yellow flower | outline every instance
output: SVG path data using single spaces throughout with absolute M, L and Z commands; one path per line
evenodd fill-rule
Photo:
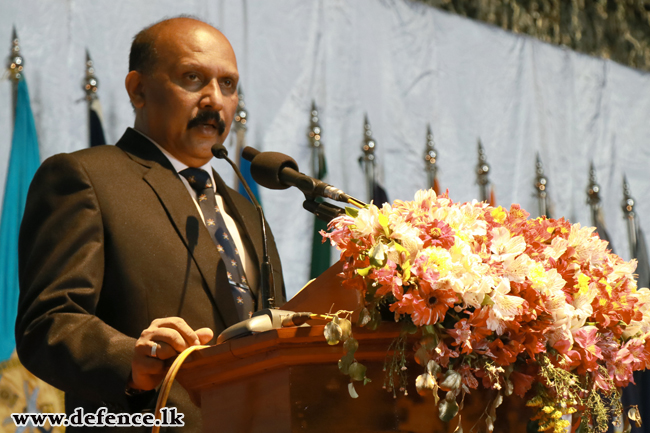
M 542 287 L 547 283 L 547 279 L 546 272 L 543 265 L 537 262 L 533 262 L 530 267 L 528 276 L 533 283 L 533 287 L 537 288 Z
M 589 291 L 589 287 L 590 277 L 582 273 L 579 273 L 578 278 L 578 283 L 573 287 L 579 288 L 578 295 L 584 295 L 588 293 Z
M 507 212 L 500 206 L 496 208 L 495 208 L 491 211 L 491 215 L 494 219 L 497 222 L 501 224 L 506 220 L 507 216 Z

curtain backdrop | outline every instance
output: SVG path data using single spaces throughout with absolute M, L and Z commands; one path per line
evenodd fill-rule
M 86 103 L 81 85 L 84 76 L 86 47 L 95 62 L 107 141 L 114 143 L 134 118 L 123 84 L 131 39 L 141 28 L 168 15 L 193 14 L 219 27 L 231 41 L 237 54 L 249 117 L 248 144 L 263 150 L 274 150 L 293 155 L 304 172 L 309 170 L 310 149 L 306 135 L 312 98 L 318 105 L 330 183 L 361 199 L 366 199 L 363 173 L 357 162 L 361 152 L 364 113 L 368 115 L 377 144 L 379 179 L 387 190 L 389 198 L 407 200 L 427 182 L 423 161 L 427 124 L 431 124 L 439 156 L 439 182 L 454 201 L 469 201 L 479 196 L 474 174 L 477 161 L 477 139 L 481 137 L 490 165 L 497 202 L 504 207 L 517 202 L 537 217 L 534 193 L 535 155 L 539 151 L 547 175 L 553 215 L 591 226 L 586 196 L 590 160 L 595 164 L 602 195 L 606 223 L 615 252 L 629 259 L 626 229 L 621 208 L 623 174 L 627 175 L 643 229 L 650 234 L 650 75 L 608 61 L 592 58 L 405 0 L 151 0 L 142 3 L 125 0 L 81 1 L 69 0 L 0 0 L 0 57 L 8 56 L 12 29 L 15 24 L 21 44 L 43 158 L 87 147 L 88 140 Z M 313 217 L 301 208 L 302 194 L 296 190 L 276 191 L 262 190 L 263 204 L 281 252 L 289 297 L 308 280 Z M 0 191 L 4 191 L 12 128 L 10 82 L 0 81 Z M 224 178 L 232 182 L 234 176 L 228 166 L 214 163 Z

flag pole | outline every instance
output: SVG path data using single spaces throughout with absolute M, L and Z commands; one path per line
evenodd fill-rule
M 98 96 L 98 89 L 99 83 L 95 73 L 94 63 L 90 56 L 88 49 L 86 49 L 85 70 L 85 77 L 82 83 L 82 87 L 85 93 L 85 98 L 87 102 L 87 111 L 88 139 L 89 147 L 93 147 L 107 144 L 103 126 L 103 115 L 101 105 Z
M 327 175 L 327 168 L 326 164 L 323 144 L 321 140 L 322 136 L 322 130 L 319 120 L 319 113 L 316 106 L 315 101 L 312 100 L 310 115 L 310 124 L 307 132 L 307 136 L 311 150 L 312 176 L 320 180 L 324 180 Z M 310 270 L 310 279 L 316 278 L 328 269 L 331 263 L 331 248 L 327 243 L 323 243 L 323 239 L 320 233 L 327 230 L 327 223 L 319 218 L 314 216 L 314 221 Z M 315 202 L 320 203 L 322 199 L 316 199 Z
M 478 186 L 479 184 L 480 201 L 486 202 L 490 201 L 490 195 L 489 188 L 490 184 L 489 177 L 490 165 L 488 164 L 486 155 L 480 137 L 478 140 L 478 162 L 476 167 L 477 181 Z
M 239 100 L 233 123 L 232 129 L 234 130 L 236 138 L 235 156 L 234 161 L 237 166 L 241 168 L 241 153 L 246 144 L 246 138 L 248 114 L 246 107 L 243 89 L 241 85 L 238 88 L 238 92 Z M 237 176 L 235 176 L 234 190 L 239 190 L 239 180 Z
M 538 204 L 539 216 L 545 216 L 550 218 L 548 206 L 548 193 L 547 189 L 548 185 L 548 181 L 544 174 L 543 165 L 539 153 L 536 153 L 536 177 L 534 185 L 536 190 L 536 194 L 538 199 Z
M 632 198 L 629 185 L 625 175 L 623 178 L 623 192 L 624 198 L 622 202 L 622 207 L 627 224 L 628 237 L 630 252 L 630 257 L 634 259 L 637 245 L 637 238 L 636 215 L 634 210 L 635 200 Z
M 600 194 L 601 190 L 596 180 L 596 173 L 593 160 L 590 165 L 589 178 L 589 184 L 587 190 L 587 202 L 590 206 L 591 209 L 592 225 L 596 227 L 596 231 L 601 239 L 610 243 L 609 247 L 613 250 L 613 249 L 609 235 L 606 230 L 604 218 L 602 210 Z
M 376 179 L 375 162 L 375 153 L 376 144 L 372 136 L 372 131 L 369 123 L 367 113 L 364 117 L 364 137 L 362 147 L 363 154 L 359 159 L 359 163 L 363 166 L 366 178 L 367 194 L 368 203 L 374 199 L 374 187 Z
M 597 226 L 597 224 L 601 222 L 600 208 L 601 206 L 600 191 L 600 187 L 596 179 L 596 173 L 593 161 L 590 163 L 589 178 L 589 184 L 587 188 L 587 202 L 590 206 L 591 212 L 592 225 Z
M 12 82 L 12 123 L 15 123 L 18 86 L 18 82 L 23 78 L 24 60 L 20 52 L 20 46 L 15 25 L 12 30 L 12 39 L 10 53 L 7 63 L 7 71 Z
M 308 132 L 308 137 L 310 146 L 312 149 L 311 157 L 312 175 L 320 180 L 321 178 L 323 170 L 324 156 L 324 152 L 321 140 L 321 128 L 319 122 L 319 114 L 315 103 L 312 99 L 310 118 L 310 124 Z
M 437 151 L 435 148 L 434 137 L 430 125 L 427 125 L 426 147 L 424 155 L 425 169 L 427 176 L 427 188 L 435 189 L 433 190 L 439 195 L 439 189 L 437 177 Z

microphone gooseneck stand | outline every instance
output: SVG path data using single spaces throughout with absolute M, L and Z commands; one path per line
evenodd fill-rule
M 235 172 L 259 214 L 261 221 L 261 226 L 263 241 L 263 261 L 261 265 L 260 274 L 261 285 L 258 294 L 258 309 L 264 309 L 275 308 L 275 288 L 273 272 L 268 253 L 268 239 L 266 229 L 266 222 L 262 208 L 247 184 L 236 164 L 227 156 L 228 153 L 223 144 L 218 144 L 213 145 L 211 150 L 213 155 L 218 159 L 224 159 L 229 163 Z

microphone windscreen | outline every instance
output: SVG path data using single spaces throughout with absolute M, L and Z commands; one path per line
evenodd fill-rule
M 212 146 L 211 151 L 214 156 L 219 159 L 222 159 L 228 156 L 228 152 L 224 145 L 220 143 L 217 143 Z
M 242 151 L 242 158 L 248 161 L 252 161 L 254 157 L 260 153 L 260 151 L 252 147 L 248 146 L 246 146 Z
M 283 183 L 280 179 L 280 174 L 283 169 L 288 168 L 298 171 L 298 166 L 295 160 L 287 155 L 276 152 L 261 152 L 256 155 L 251 162 L 251 174 L 254 180 L 261 186 L 271 189 L 286 189 L 290 186 Z

